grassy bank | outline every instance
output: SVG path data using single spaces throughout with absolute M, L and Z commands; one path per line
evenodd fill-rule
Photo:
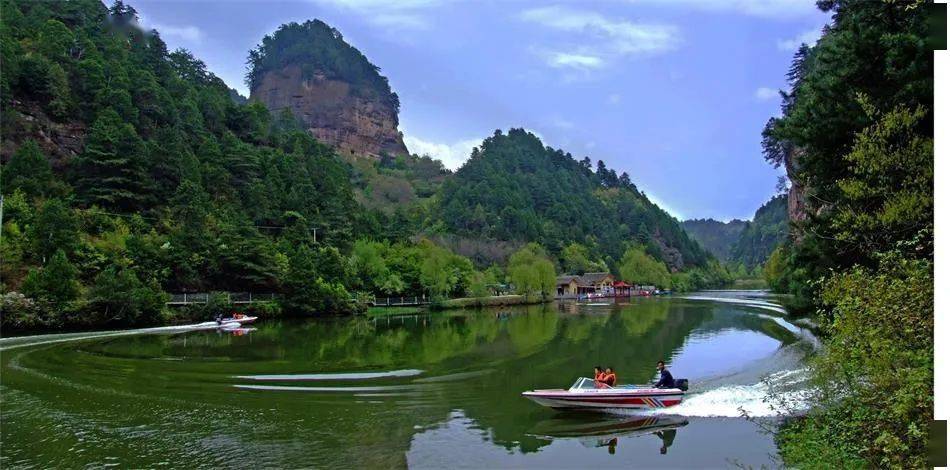
M 405 315 L 422 313 L 428 310 L 428 306 L 370 306 L 365 313 L 368 315 L 375 316 L 398 315 Z
M 530 296 L 516 295 L 505 295 L 501 296 L 462 298 L 452 299 L 436 302 L 431 305 L 431 309 L 435 310 L 455 308 L 473 308 L 503 306 L 525 305 L 538 304 L 553 301 L 553 299 L 545 299 L 539 296 L 529 295 Z
M 730 289 L 745 290 L 760 290 L 767 289 L 768 285 L 765 279 L 759 278 L 751 278 L 747 279 L 736 279 L 729 287 Z

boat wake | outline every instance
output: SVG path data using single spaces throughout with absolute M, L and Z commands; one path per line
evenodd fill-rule
M 781 348 L 772 355 L 756 362 L 737 373 L 696 381 L 681 403 L 672 407 L 649 410 L 648 414 L 696 417 L 772 417 L 797 413 L 807 410 L 809 404 L 808 371 L 803 365 L 808 354 L 820 348 L 820 343 L 810 331 L 791 323 L 781 316 L 775 316 L 772 312 L 785 314 L 785 309 L 780 305 L 761 299 L 732 298 L 720 296 L 715 292 L 708 295 L 686 297 L 690 299 L 736 304 L 770 312 L 759 316 L 774 321 L 797 337 L 798 341 Z
M 709 390 L 686 395 L 683 401 L 677 406 L 652 410 L 651 414 L 684 416 L 691 417 L 771 417 L 804 411 L 808 406 L 808 391 L 802 386 L 807 378 L 805 368 L 783 371 L 771 375 L 759 382 L 749 385 L 726 385 Z M 780 409 L 776 403 L 781 403 Z

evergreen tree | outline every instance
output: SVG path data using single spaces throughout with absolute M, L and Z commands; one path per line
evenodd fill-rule
M 62 200 L 55 198 L 47 200 L 36 213 L 32 224 L 29 228 L 29 236 L 33 243 L 33 251 L 37 261 L 43 261 L 47 259 L 60 249 L 69 257 L 79 246 L 79 224 L 75 215 Z
M 50 190 L 54 183 L 52 169 L 48 160 L 43 154 L 35 140 L 30 139 L 23 143 L 17 150 L 7 164 L 2 167 L 3 189 L 5 194 L 12 194 L 15 190 L 20 189 L 29 197 L 38 197 L 48 195 Z
M 26 296 L 42 300 L 56 302 L 65 302 L 72 301 L 78 298 L 80 293 L 80 286 L 77 280 L 78 269 L 70 263 L 63 249 L 58 249 L 42 269 L 31 271 L 23 283 L 23 292 Z M 57 309 L 62 307 L 57 305 Z
M 88 205 L 96 205 L 124 212 L 129 212 L 145 207 L 150 198 L 149 185 L 144 158 L 144 146 L 132 125 L 124 122 L 113 109 L 103 110 L 91 128 L 83 153 L 73 163 L 73 175 L 77 191 L 81 200 Z

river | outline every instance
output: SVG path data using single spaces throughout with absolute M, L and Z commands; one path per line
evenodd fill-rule
M 811 333 L 783 319 L 781 307 L 759 292 L 706 292 L 688 296 L 634 299 L 630 302 L 595 304 L 568 303 L 477 311 L 452 311 L 416 315 L 310 320 L 270 320 L 241 336 L 212 329 L 162 328 L 119 333 L 58 335 L 0 339 L 0 412 L 2 445 L 0 468 L 109 466 L 134 467 L 317 467 L 362 466 L 396 468 L 600 467 L 779 466 L 773 437 L 761 429 L 777 415 L 763 400 L 770 385 L 794 407 L 802 385 L 802 360 L 818 346 Z M 639 417 L 628 413 L 565 413 L 543 408 L 520 396 L 526 389 L 566 387 L 597 364 L 616 367 L 621 383 L 644 383 L 654 378 L 656 360 L 665 359 L 675 377 L 689 377 L 691 388 L 682 405 Z

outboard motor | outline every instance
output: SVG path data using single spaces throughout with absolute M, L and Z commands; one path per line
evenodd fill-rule
M 674 387 L 679 389 L 685 392 L 686 391 L 688 390 L 688 379 L 675 379 L 674 382 Z

